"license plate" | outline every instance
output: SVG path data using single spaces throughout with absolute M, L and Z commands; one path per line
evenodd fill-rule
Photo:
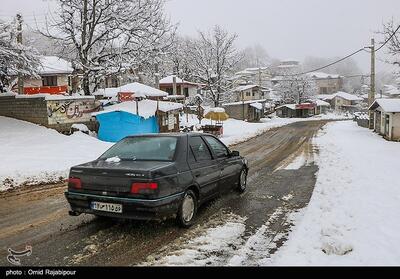
M 115 213 L 122 213 L 122 208 L 123 208 L 121 204 L 104 203 L 100 202 L 92 202 L 91 205 L 91 209 L 98 211 L 101 211 Z

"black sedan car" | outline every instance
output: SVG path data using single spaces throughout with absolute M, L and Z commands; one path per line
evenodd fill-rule
M 68 190 L 65 195 L 71 207 L 70 215 L 75 216 L 86 213 L 102 216 L 144 220 L 153 219 L 162 219 L 175 216 L 181 226 L 188 227 L 192 224 L 198 208 L 201 204 L 235 188 L 239 192 L 245 192 L 248 169 L 248 164 L 245 158 L 241 157 L 237 151 L 231 151 L 217 138 L 209 134 L 187 133 L 179 134 L 167 134 L 147 135 L 127 137 L 114 145 L 97 160 L 71 168 L 68 183 Z

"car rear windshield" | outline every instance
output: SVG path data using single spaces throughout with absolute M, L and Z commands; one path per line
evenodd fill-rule
M 113 146 L 100 157 L 100 159 L 109 160 L 122 160 L 145 161 L 171 161 L 173 160 L 177 144 L 177 138 L 173 137 L 133 137 L 124 139 Z

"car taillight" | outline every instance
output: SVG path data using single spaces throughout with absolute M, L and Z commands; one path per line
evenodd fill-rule
M 157 183 L 140 183 L 134 182 L 136 183 L 132 183 L 131 188 L 131 193 L 134 194 L 145 194 L 152 193 L 159 188 Z
M 68 187 L 70 187 L 76 189 L 82 189 L 82 185 L 81 180 L 80 178 L 69 178 L 68 181 Z

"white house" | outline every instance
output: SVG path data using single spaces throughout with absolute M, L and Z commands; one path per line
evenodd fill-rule
M 400 141 L 400 99 L 378 99 L 370 106 L 369 110 L 373 111 L 374 115 L 374 131 L 383 136 L 387 139 L 393 141 Z

